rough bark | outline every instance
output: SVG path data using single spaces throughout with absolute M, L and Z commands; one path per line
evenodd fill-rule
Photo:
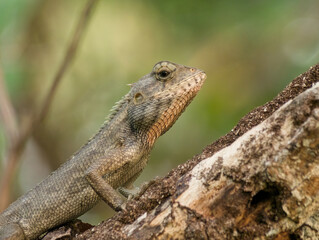
M 127 206 L 127 210 L 117 214 L 112 218 L 76 237 L 78 239 L 255 239 L 319 239 L 319 125 L 319 84 L 313 84 L 319 80 L 319 65 L 315 65 L 307 72 L 299 76 L 290 84 L 273 100 L 249 113 L 236 125 L 232 131 L 204 149 L 202 153 L 191 160 L 171 171 L 167 176 L 151 185 L 143 195 L 130 201 Z

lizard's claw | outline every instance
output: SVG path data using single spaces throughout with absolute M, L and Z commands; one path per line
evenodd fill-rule
M 126 203 L 128 202 L 124 201 L 126 202 L 123 202 L 115 207 L 114 208 L 115 211 L 117 212 L 126 210 Z
M 126 204 L 128 203 L 124 202 L 120 207 L 121 212 L 122 211 L 125 211 L 126 209 Z
M 118 202 L 114 203 L 115 204 L 111 207 L 117 212 L 124 210 L 125 210 L 126 203 L 127 201 L 123 199 L 119 198 L 121 199 L 117 199 L 117 201 Z

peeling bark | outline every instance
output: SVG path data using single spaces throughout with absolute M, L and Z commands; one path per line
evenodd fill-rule
M 315 65 L 307 72 L 299 76 L 290 84 L 273 100 L 247 114 L 234 128 L 231 132 L 204 149 L 202 153 L 191 160 L 171 171 L 167 176 L 151 185 L 143 195 L 130 201 L 127 206 L 127 210 L 117 214 L 112 218 L 76 237 L 76 239 L 319 239 L 319 83 L 315 84 L 319 79 L 319 65 Z

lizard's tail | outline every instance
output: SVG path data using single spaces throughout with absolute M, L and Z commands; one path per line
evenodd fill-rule
M 18 224 L 14 223 L 10 223 L 5 225 L 0 225 L 0 240 L 24 240 L 25 238 L 23 231 Z

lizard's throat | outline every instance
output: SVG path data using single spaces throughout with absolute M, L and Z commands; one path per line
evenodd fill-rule
M 192 89 L 186 94 L 173 101 L 169 108 L 161 114 L 161 115 L 157 120 L 149 129 L 147 133 L 147 142 L 150 147 L 152 147 L 156 139 L 162 135 L 167 131 L 170 129 L 170 128 L 175 122 L 183 112 L 185 109 L 196 95 L 197 91 L 196 90 L 198 89 Z

